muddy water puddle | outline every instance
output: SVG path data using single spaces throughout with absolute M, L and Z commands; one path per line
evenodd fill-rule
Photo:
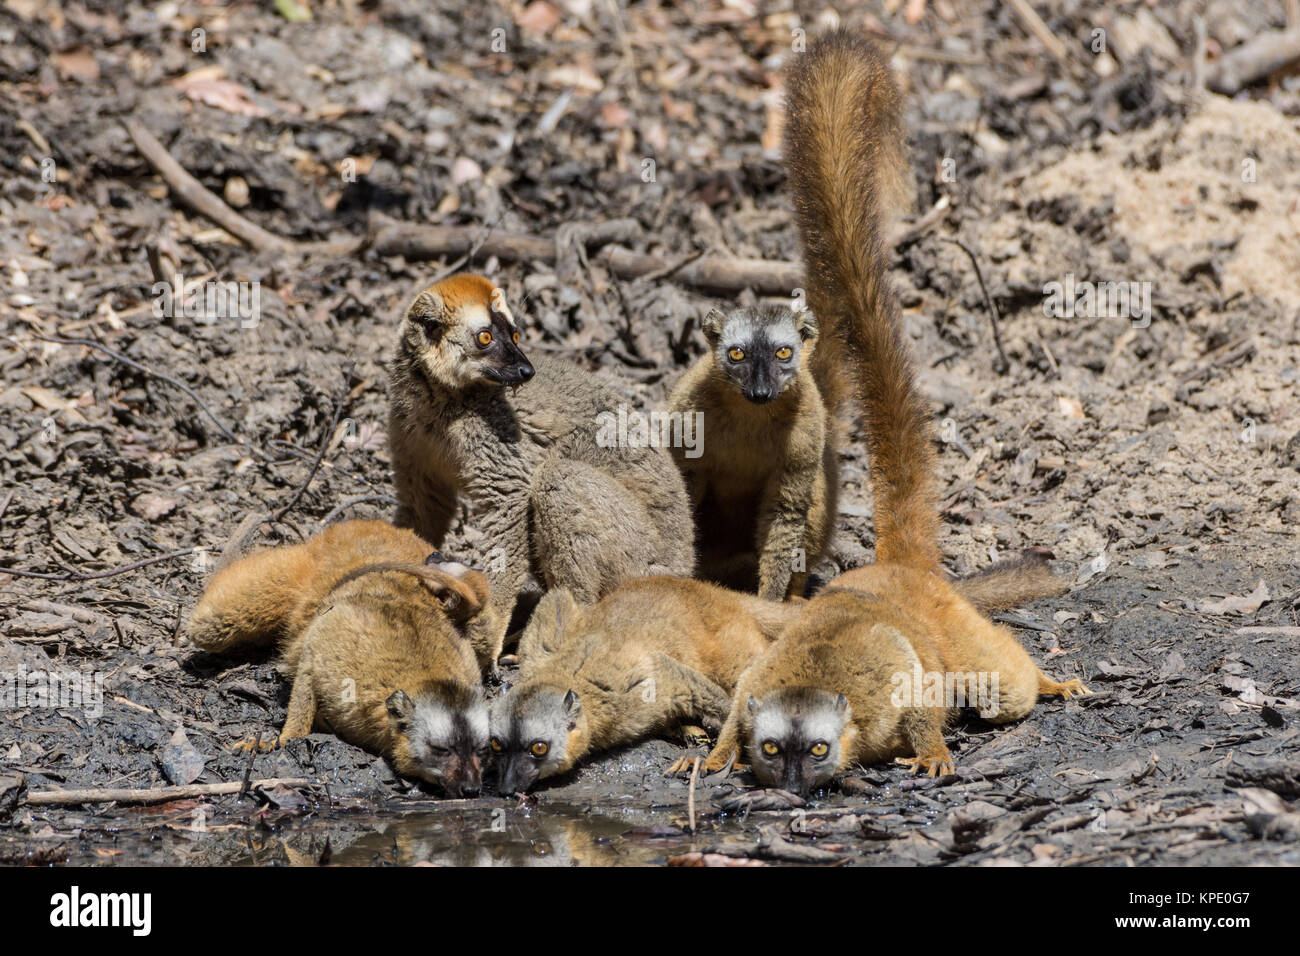
M 715 843 L 725 830 L 741 831 L 739 824 L 727 821 L 702 827 L 697 838 L 686 832 L 681 812 L 675 809 L 599 808 L 562 804 L 523 808 L 511 801 L 483 800 L 466 807 L 423 809 L 393 813 L 331 811 L 292 818 L 228 821 L 218 812 L 208 816 L 183 807 L 135 812 L 124 810 L 73 821 L 70 830 L 47 834 L 47 845 L 26 862 L 85 865 L 166 866 L 176 865 L 401 866 L 617 866 L 664 865 L 669 857 Z M 11 849 L 0 840 L 0 855 Z

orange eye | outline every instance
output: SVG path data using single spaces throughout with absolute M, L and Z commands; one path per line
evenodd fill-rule
M 812 756 L 819 758 L 825 757 L 829 749 L 827 743 L 818 741 L 809 749 Z
M 780 751 L 780 747 L 773 741 L 769 740 L 762 743 L 762 749 L 765 754 L 769 756 L 776 756 Z
M 490 746 L 493 752 L 498 753 L 502 752 L 503 746 L 498 738 L 494 737 L 490 739 Z
M 548 743 L 541 741 L 536 741 L 531 745 L 530 750 L 531 753 L 534 757 L 539 758 L 545 756 L 549 749 Z
M 745 356 L 744 350 L 738 347 L 733 347 L 727 352 L 728 356 L 732 361 L 737 362 L 742 361 Z
M 784 361 L 790 359 L 792 355 L 792 351 L 790 347 L 781 347 L 776 350 L 776 357 L 780 360 Z
M 493 340 L 492 332 L 485 330 L 478 333 L 476 337 L 478 344 L 483 347 L 490 345 Z
M 520 333 L 516 331 L 512 333 L 512 342 L 516 344 L 520 341 Z

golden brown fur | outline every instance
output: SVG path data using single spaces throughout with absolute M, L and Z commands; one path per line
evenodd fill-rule
M 835 409 L 852 394 L 860 404 L 869 452 L 876 513 L 877 560 L 923 569 L 938 568 L 937 515 L 933 502 L 933 458 L 926 405 L 915 386 L 909 351 L 887 274 L 888 256 L 882 225 L 887 206 L 901 190 L 904 176 L 901 100 L 887 61 L 863 37 L 841 30 L 821 38 L 804 54 L 795 56 L 788 78 L 785 155 L 808 276 L 808 302 L 823 328 L 823 341 L 813 357 L 814 373 L 828 407 Z
M 521 680 L 492 707 L 492 732 L 506 792 L 527 789 L 534 781 L 565 772 L 586 755 L 663 732 L 686 721 L 698 721 L 716 731 L 728 709 L 730 692 L 742 672 L 799 613 L 799 604 L 768 602 L 699 581 L 659 577 L 628 582 L 594 606 L 583 608 L 564 590 L 551 591 L 541 600 L 520 640 Z M 547 745 L 541 760 L 527 750 L 540 740 Z
M 942 730 L 958 705 L 949 697 L 899 696 L 925 675 L 938 675 L 941 683 L 966 674 L 997 677 L 985 700 L 973 701 L 989 719 L 1001 722 L 1025 716 L 1042 693 L 1068 697 L 1088 692 L 1077 679 L 1060 684 L 1043 675 L 1009 631 L 985 619 L 938 571 L 938 516 L 933 493 L 933 462 L 924 403 L 918 394 L 885 269 L 879 226 L 886 173 L 895 170 L 902 141 L 898 123 L 898 96 L 884 58 L 862 37 L 839 30 L 818 41 L 791 71 L 787 155 L 812 278 L 809 292 L 815 311 L 839 313 L 862 407 L 876 494 L 877 564 L 843 573 L 803 607 L 801 616 L 739 680 L 728 718 L 705 766 L 715 771 L 736 760 L 745 746 L 761 782 L 806 790 L 821 785 L 846 766 L 897 757 L 932 775 L 953 769 Z M 971 594 L 990 606 L 1055 585 L 1027 567 L 1001 567 L 986 579 L 966 584 Z
M 831 540 L 836 514 L 839 464 L 829 436 L 833 426 L 808 365 L 815 341 L 805 341 L 799 373 L 774 402 L 756 406 L 719 369 L 715 354 L 700 359 L 675 386 L 669 402 L 672 412 L 703 415 L 704 455 L 691 458 L 683 448 L 674 448 L 674 458 L 687 480 L 697 526 L 698 576 L 734 589 L 754 591 L 770 601 L 803 594 L 808 569 L 821 559 Z
M 1019 719 L 1029 713 L 1040 694 L 1069 697 L 1088 692 L 1078 680 L 1059 683 L 1041 673 L 1010 631 L 987 620 L 945 581 L 934 574 L 897 565 L 876 564 L 845 573 L 805 606 L 803 615 L 739 681 L 728 720 L 705 767 L 719 770 L 737 756 L 741 742 L 751 739 L 750 697 L 761 698 L 777 688 L 816 688 L 847 696 L 850 708 L 843 748 L 834 770 L 912 754 L 916 768 L 932 774 L 951 771 L 952 759 L 943 739 L 943 729 L 958 707 L 899 706 L 893 699 L 897 675 L 911 675 L 918 664 L 925 675 L 998 674 L 996 699 L 980 703 L 981 712 L 995 724 Z
M 1051 552 L 1041 548 L 1027 550 L 1017 558 L 1005 559 L 964 578 L 952 582 L 953 587 L 968 601 L 983 613 L 1009 609 L 1039 598 L 1056 596 L 1068 590 L 1069 580 L 1052 573 L 1048 564 L 1052 557 Z
M 454 565 L 424 564 L 432 549 L 414 533 L 379 521 L 350 521 L 333 526 L 307 542 L 252 554 L 216 573 L 187 622 L 191 641 L 201 649 L 219 653 L 240 645 L 277 646 L 293 686 L 285 723 L 273 745 L 309 734 L 314 728 L 333 732 L 343 740 L 389 758 L 403 776 L 477 788 L 478 766 L 430 767 L 409 725 L 430 708 L 462 715 L 481 711 L 482 746 L 486 745 L 486 709 L 481 697 L 477 661 L 464 632 L 469 624 L 486 612 L 488 585 L 483 574 Z

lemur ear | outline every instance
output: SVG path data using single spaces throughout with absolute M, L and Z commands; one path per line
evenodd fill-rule
M 711 309 L 701 321 L 701 329 L 706 339 L 711 345 L 715 345 L 720 337 L 726 318 L 725 313 L 717 309 Z
M 581 701 L 575 691 L 569 689 L 566 693 L 562 702 L 565 709 L 565 716 L 571 720 L 575 719 L 581 713 L 582 709 Z
M 804 342 L 816 339 L 819 334 L 819 324 L 814 314 L 807 308 L 794 313 L 795 327 Z
M 441 334 L 442 329 L 446 322 L 447 312 L 445 302 L 437 292 L 430 288 L 419 293 L 408 307 L 405 314 L 406 320 L 420 328 L 434 342 Z
M 759 700 L 755 697 L 751 695 L 748 699 L 747 704 L 748 709 L 751 714 L 756 714 L 760 706 Z
M 849 704 L 847 697 L 842 693 L 837 696 L 835 703 L 835 708 L 838 713 L 842 713 L 847 711 Z
M 477 572 L 471 571 L 467 573 L 465 580 L 442 571 L 438 566 L 413 566 L 416 574 L 433 594 L 449 617 L 457 623 L 462 623 L 483 609 L 484 599 L 482 592 L 486 592 L 486 583 L 482 589 L 475 589 L 469 579 L 475 575 L 482 576 Z
M 386 709 L 392 720 L 401 725 L 409 723 L 414 713 L 414 705 L 411 699 L 404 691 L 399 689 L 390 695 L 386 701 Z

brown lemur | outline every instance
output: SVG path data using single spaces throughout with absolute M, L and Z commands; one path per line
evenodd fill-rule
M 835 350 L 831 343 L 819 348 L 819 321 L 814 312 L 772 306 L 739 309 L 727 314 L 713 309 L 701 323 L 710 350 L 678 382 L 669 400 L 672 414 L 699 415 L 704 454 L 674 446 L 674 458 L 686 479 L 696 521 L 700 577 L 775 601 L 803 594 L 808 568 L 821 558 L 830 540 L 836 515 L 838 476 L 834 421 L 819 389 L 814 355 Z M 835 329 L 823 332 L 834 342 Z
M 718 771 L 746 751 L 759 781 L 802 793 L 822 785 L 852 763 L 870 763 L 893 757 L 931 775 L 951 771 L 954 762 L 943 738 L 945 723 L 964 704 L 975 705 L 992 722 L 1012 721 L 1027 714 L 1041 694 L 1065 697 L 1089 693 L 1077 679 L 1059 683 L 1043 675 L 1010 631 L 989 621 L 940 574 L 934 464 L 926 406 L 918 390 L 895 299 L 888 283 L 886 253 L 881 234 L 883 182 L 897 178 L 901 161 L 900 97 L 886 60 L 864 37 L 839 29 L 796 56 L 788 78 L 785 152 L 815 315 L 826 325 L 828 314 L 838 313 L 865 430 L 875 502 L 877 564 L 843 573 L 801 608 L 800 617 L 739 680 L 730 713 L 705 766 Z M 998 565 L 987 579 L 971 583 L 969 592 L 987 608 L 1058 592 L 1064 587 L 1029 559 L 1026 565 Z M 941 693 L 933 696 L 930 675 L 939 675 Z M 966 676 L 990 678 L 973 688 Z
M 530 573 L 548 589 L 567 588 L 584 604 L 594 603 L 624 580 L 657 574 L 689 576 L 694 568 L 692 520 L 684 484 L 666 449 L 602 439 L 601 418 L 618 412 L 619 395 L 591 372 L 545 356 L 531 363 L 518 348 L 519 334 L 504 296 L 486 278 L 460 274 L 421 291 L 405 312 L 390 373 L 390 444 L 399 506 L 395 521 L 440 546 L 462 495 L 472 503 L 476 525 L 490 548 L 491 602 L 500 616 L 472 629 L 471 637 L 483 668 L 492 669 L 501 651 L 511 609 Z
M 838 295 L 824 276 L 831 250 L 821 249 L 821 259 L 807 258 L 806 306 L 798 311 L 776 306 L 710 312 L 701 325 L 710 350 L 684 376 L 670 396 L 671 411 L 702 413 L 704 454 L 694 457 L 675 447 L 673 457 L 686 476 L 697 524 L 699 576 L 776 600 L 804 593 L 808 571 L 830 548 L 837 513 L 839 485 L 838 449 L 843 440 L 841 416 L 854 409 L 849 339 L 862 337 L 857 327 L 867 318 Z M 855 211 L 871 206 L 870 220 L 857 225 L 861 239 L 871 242 L 871 256 L 882 254 L 881 218 L 908 194 L 900 125 L 897 116 L 882 119 L 870 143 L 873 167 L 870 196 L 854 202 Z M 791 181 L 796 217 L 806 223 L 808 196 L 792 169 Z M 787 130 L 787 151 L 818 148 L 794 141 L 801 131 Z M 841 109 L 846 104 L 827 101 L 812 107 Z M 809 233 L 803 230 L 806 253 Z
M 593 606 L 583 608 L 570 591 L 550 590 L 537 606 L 519 641 L 521 679 L 492 705 L 491 724 L 499 791 L 504 794 L 526 791 L 538 781 L 568 771 L 584 756 L 697 722 L 716 733 L 731 706 L 730 694 L 740 675 L 798 615 L 798 602 L 775 603 L 691 579 L 656 577 L 629 581 Z
M 402 776 L 435 784 L 452 796 L 477 794 L 489 743 L 489 717 L 477 660 L 465 632 L 476 620 L 494 613 L 487 603 L 488 587 L 484 574 L 444 559 L 414 533 L 380 521 L 356 520 L 336 524 L 304 543 L 268 549 L 243 558 L 216 572 L 191 614 L 186 628 L 193 644 L 215 654 L 239 646 L 276 647 L 293 682 L 286 720 L 272 747 L 321 729 L 388 759 Z

